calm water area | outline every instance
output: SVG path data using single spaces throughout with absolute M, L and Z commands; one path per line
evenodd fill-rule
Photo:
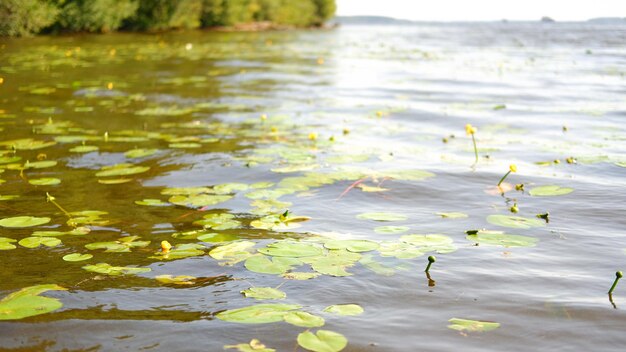
M 58 299 L 64 306 L 49 313 L 0 321 L 0 351 L 215 351 L 256 338 L 276 351 L 306 351 L 296 343 L 300 332 L 327 330 L 346 336 L 347 351 L 623 351 L 626 345 L 626 283 L 618 283 L 610 301 L 607 293 L 618 270 L 626 270 L 626 26 L 579 23 L 508 23 L 346 26 L 331 30 L 237 33 L 201 31 L 148 34 L 70 35 L 0 40 L 0 219 L 28 216 L 50 219 L 34 226 L 0 226 L 0 298 L 33 285 L 56 284 L 68 290 L 47 291 L 40 296 Z M 224 312 L 261 304 L 281 304 L 325 319 L 322 327 L 307 328 L 281 321 L 253 324 L 229 320 Z M 280 299 L 254 299 L 241 292 L 256 287 L 274 287 L 285 294 Z M 454 318 L 500 324 L 492 330 L 449 328 Z M 364 311 L 355 315 L 332 314 L 326 306 L 355 303 Z M 479 162 L 465 124 L 474 126 Z M 496 185 L 513 163 L 516 167 L 499 189 Z M 437 257 L 427 276 L 424 271 L 429 254 Z M 164 253 L 161 241 L 172 243 L 172 252 Z M 549 221 L 536 217 L 549 212 Z

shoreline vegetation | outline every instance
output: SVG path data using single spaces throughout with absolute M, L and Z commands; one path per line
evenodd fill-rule
M 170 30 L 203 28 L 224 31 L 252 31 L 275 30 L 298 28 L 326 28 L 325 23 L 335 15 L 336 7 L 336 0 L 1 0 L 0 5 L 0 36 L 21 37 L 42 34 L 51 34 L 85 32 L 104 33 L 119 31 L 134 31 L 157 32 Z

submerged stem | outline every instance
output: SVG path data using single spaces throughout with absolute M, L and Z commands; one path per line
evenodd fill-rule
M 511 172 L 511 170 L 509 170 L 500 180 L 497 185 L 498 186 L 502 185 L 501 184 Z
M 46 192 L 46 199 L 47 201 L 52 203 L 53 204 L 60 210 L 71 220 L 72 220 L 72 218 L 71 214 L 67 211 L 55 201 L 55 197 Z

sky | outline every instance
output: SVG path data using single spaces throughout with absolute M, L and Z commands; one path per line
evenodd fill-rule
M 548 16 L 558 21 L 578 21 L 598 17 L 626 17 L 626 0 L 337 0 L 338 9 L 337 14 L 341 16 L 366 15 L 372 15 L 385 16 L 404 19 L 430 21 L 478 21 L 507 19 L 512 20 L 537 20 L 544 16 Z

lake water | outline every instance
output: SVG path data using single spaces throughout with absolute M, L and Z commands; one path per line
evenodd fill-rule
M 291 304 L 326 321 L 322 329 L 342 334 L 349 341 L 344 351 L 622 351 L 626 342 L 626 283 L 618 284 L 610 302 L 607 292 L 618 270 L 626 269 L 626 78 L 626 26 L 555 23 L 495 23 L 487 24 L 427 24 L 412 26 L 345 26 L 336 30 L 251 33 L 192 32 L 157 34 L 76 35 L 0 41 L 0 149 L 0 219 L 21 216 L 47 217 L 51 220 L 35 227 L 0 227 L 6 250 L 0 251 L 0 297 L 33 285 L 55 284 L 68 289 L 43 292 L 42 296 L 59 299 L 63 307 L 50 313 L 0 322 L 0 349 L 26 351 L 215 351 L 256 338 L 277 351 L 303 350 L 295 341 L 307 329 L 284 322 L 245 324 L 220 319 L 220 312 L 260 304 Z M 449 329 L 453 318 L 500 323 L 491 332 Z M 240 293 L 252 287 L 274 287 L 287 294 L 282 300 L 255 300 Z M 289 265 L 277 269 L 275 243 L 316 251 L 317 255 L 287 254 Z M 323 311 L 327 306 L 352 303 L 363 307 L 363 314 L 345 316 Z M 393 213 L 398 220 L 384 222 L 357 215 L 375 212 Z M 475 125 L 479 160 L 476 166 L 471 136 L 465 134 L 465 124 Z M 135 273 L 108 271 L 97 264 L 150 269 Z M 537 187 L 555 185 L 563 195 L 542 196 Z M 94 256 L 82 261 L 65 261 L 63 257 L 74 252 Z M 496 185 L 512 164 L 518 166 L 499 190 Z M 424 272 L 428 255 L 437 256 L 428 279 Z M 164 239 L 175 247 L 169 256 L 160 251 Z M 193 275 L 169 282 L 158 275 Z M 42 235 L 50 246 L 30 248 Z M 220 257 L 220 248 L 246 247 Z M 267 259 L 254 269 L 249 257 Z M 500 230 L 468 236 L 466 230 Z M 535 215 L 549 212 L 549 223 Z M 354 243 L 369 247 L 364 249 L 345 248 Z M 45 201 L 47 191 L 58 205 Z M 296 274 L 314 278 L 294 281 Z

